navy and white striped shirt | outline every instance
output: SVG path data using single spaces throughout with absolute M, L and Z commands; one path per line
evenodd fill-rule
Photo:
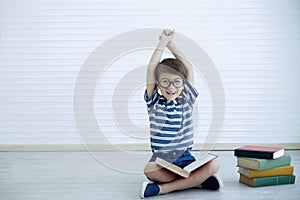
M 180 96 L 173 101 L 168 101 L 165 97 L 158 93 L 157 89 L 155 88 L 151 97 L 147 98 L 147 91 L 145 91 L 144 98 L 147 104 L 147 108 L 149 116 L 150 121 L 151 145 L 152 151 L 156 152 L 158 151 L 163 152 L 175 150 L 185 150 L 189 148 L 192 148 L 194 139 L 193 128 L 193 121 L 192 117 L 193 105 L 198 95 L 198 93 L 192 85 L 188 81 L 184 81 L 184 88 Z

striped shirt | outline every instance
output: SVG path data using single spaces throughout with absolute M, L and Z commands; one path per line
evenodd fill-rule
M 192 85 L 188 81 L 184 81 L 184 88 L 180 96 L 173 101 L 168 101 L 163 95 L 159 94 L 156 88 L 155 88 L 151 97 L 147 98 L 147 91 L 145 91 L 144 98 L 147 104 L 147 108 L 149 116 L 150 122 L 150 135 L 151 147 L 153 152 L 158 152 L 156 151 L 165 152 L 175 150 L 185 150 L 189 148 L 192 148 L 194 139 L 193 128 L 193 121 L 192 117 L 193 105 L 198 95 L 198 93 Z

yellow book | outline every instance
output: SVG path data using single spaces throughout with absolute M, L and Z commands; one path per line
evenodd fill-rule
M 255 170 L 239 167 L 239 168 L 238 172 L 243 175 L 249 178 L 258 178 L 263 177 L 280 176 L 284 176 L 293 175 L 294 167 L 292 166 L 281 166 L 283 167 L 278 167 L 265 170 Z

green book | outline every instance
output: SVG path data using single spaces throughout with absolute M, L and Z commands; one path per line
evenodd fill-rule
M 290 155 L 285 155 L 281 157 L 276 159 L 267 159 L 255 158 L 241 157 L 237 157 L 237 165 L 240 167 L 251 169 L 260 170 L 264 170 L 273 168 L 278 167 L 290 165 L 291 161 L 291 159 Z
M 295 182 L 295 175 L 287 176 L 276 176 L 272 177 L 256 178 L 249 178 L 245 176 L 241 175 L 239 180 L 240 182 L 250 186 L 253 187 L 258 187 L 271 186 L 287 184 L 294 184 Z

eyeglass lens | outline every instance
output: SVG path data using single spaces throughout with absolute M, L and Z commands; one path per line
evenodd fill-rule
M 178 88 L 182 86 L 183 84 L 183 80 L 179 78 L 178 78 L 173 81 L 169 80 L 169 79 L 164 78 L 159 81 L 161 82 L 159 82 L 162 87 L 168 88 L 171 84 L 172 83 L 174 87 Z

